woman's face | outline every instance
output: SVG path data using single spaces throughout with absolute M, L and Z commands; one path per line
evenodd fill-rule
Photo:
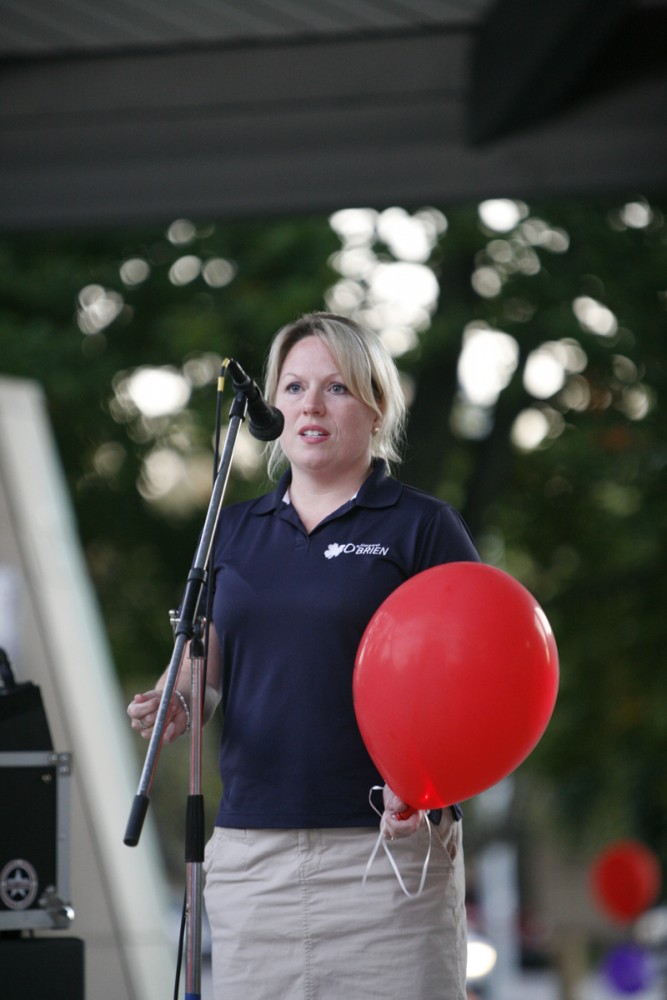
M 350 393 L 328 347 L 317 336 L 308 336 L 295 344 L 287 354 L 280 373 L 275 403 L 285 416 L 285 425 L 279 443 L 293 468 L 327 480 L 358 476 L 360 481 L 366 476 L 371 460 L 371 437 L 379 419 L 373 410 Z

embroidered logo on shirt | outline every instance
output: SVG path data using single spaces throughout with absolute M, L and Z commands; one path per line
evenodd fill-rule
M 389 548 L 376 543 L 371 544 L 337 543 L 330 543 L 324 554 L 327 559 L 331 559 L 343 554 L 370 555 L 379 555 L 383 556 L 388 554 Z

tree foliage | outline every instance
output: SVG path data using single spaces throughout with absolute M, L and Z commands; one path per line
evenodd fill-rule
M 606 832 L 633 833 L 667 850 L 667 792 L 658 765 L 667 750 L 667 675 L 661 660 L 667 642 L 665 554 L 667 543 L 667 508 L 664 503 L 667 458 L 665 245 L 667 228 L 654 202 L 640 226 L 622 215 L 623 197 L 608 202 L 572 201 L 531 205 L 508 233 L 494 232 L 480 222 L 476 205 L 445 208 L 448 223 L 427 262 L 438 278 L 440 293 L 430 324 L 398 362 L 413 390 L 408 446 L 402 478 L 452 501 L 468 518 L 484 558 L 516 575 L 537 596 L 554 626 L 561 657 L 561 691 L 551 727 L 527 766 L 553 777 L 564 812 L 582 826 L 603 820 Z M 37 379 L 45 391 L 89 566 L 121 677 L 128 681 L 158 674 L 170 647 L 167 612 L 180 598 L 208 498 L 200 467 L 209 463 L 216 404 L 214 361 L 232 355 L 258 377 L 268 342 L 277 327 L 302 312 L 324 306 L 326 291 L 338 280 L 331 258 L 341 244 L 325 218 L 198 224 L 181 241 L 159 229 L 7 236 L 0 240 L 0 312 L 4 374 Z M 515 366 L 495 401 L 474 407 L 463 397 L 457 367 L 472 327 L 509 334 L 518 351 Z M 177 413 L 149 418 L 121 403 L 123 379 L 145 366 L 203 372 L 208 376 L 193 380 L 188 404 Z M 167 447 L 190 465 L 188 503 L 166 506 L 145 487 L 146 458 Z M 565 346 L 578 360 L 550 395 L 538 399 L 525 382 L 526 367 L 545 344 Z M 231 478 L 229 500 L 255 495 L 264 486 L 263 473 L 248 470 Z M 116 311 L 112 321 L 86 327 L 86 291 L 105 291 L 101 304 Z M 527 411 L 548 429 L 531 448 L 517 444 L 517 419 Z M 616 323 L 603 332 L 587 326 L 572 306 L 578 301 L 606 310 Z M 210 260 L 228 266 L 227 280 L 205 283 L 203 267 Z M 121 276 L 121 267 L 140 260 L 149 270 L 137 282 Z M 194 277 L 175 279 L 173 267 L 187 255 L 194 259 Z M 376 235 L 375 252 L 388 260 L 392 255 Z M 497 282 L 484 290 L 479 274 Z

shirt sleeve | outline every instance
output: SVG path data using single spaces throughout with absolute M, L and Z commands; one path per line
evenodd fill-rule
M 419 572 L 437 565 L 450 562 L 469 561 L 479 562 L 480 558 L 468 527 L 461 515 L 454 508 L 447 504 L 441 504 L 426 525 L 422 535 L 420 550 L 417 554 L 415 572 Z

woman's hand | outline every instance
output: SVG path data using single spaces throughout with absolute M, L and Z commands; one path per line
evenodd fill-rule
M 156 689 L 136 694 L 127 708 L 127 713 L 131 720 L 132 728 L 138 731 L 143 738 L 150 739 L 152 734 L 162 695 L 162 691 Z M 187 732 L 189 725 L 189 715 L 179 697 L 174 693 L 167 717 L 167 721 L 164 731 L 164 742 L 170 743 Z
M 408 817 L 404 819 L 398 817 L 410 809 L 409 805 L 399 798 L 387 784 L 383 790 L 384 811 L 381 818 L 380 827 L 385 838 L 391 840 L 402 838 L 412 835 L 425 819 L 425 811 L 412 811 Z

